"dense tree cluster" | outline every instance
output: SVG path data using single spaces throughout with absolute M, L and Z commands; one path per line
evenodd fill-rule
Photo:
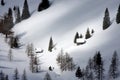
M 65 53 L 65 55 L 62 49 L 61 51 L 58 55 L 56 61 L 57 59 L 57 62 L 60 67 L 61 71 L 73 71 L 74 70 L 76 66 L 73 61 L 73 58 L 71 57 L 70 56 L 68 53 Z
M 8 75 L 6 75 L 2 70 L 0 73 L 0 80 L 9 80 Z
M 33 44 L 28 44 L 26 50 L 26 52 L 30 59 L 30 65 L 29 63 L 31 72 L 35 73 L 40 71 L 40 62 L 39 57 L 37 53 L 35 53 Z
M 107 77 L 106 75 L 105 77 L 104 70 L 105 72 L 104 64 L 100 51 L 96 52 L 96 53 L 93 58 L 90 58 L 86 67 L 85 70 L 82 71 L 80 67 L 78 67 L 75 74 L 77 78 L 78 77 L 79 79 L 86 80 L 105 80 Z M 109 80 L 112 79 L 113 80 L 119 77 L 120 76 L 120 72 L 119 65 L 120 67 L 119 63 L 119 59 L 116 51 L 115 51 L 112 58 L 108 73 L 108 77 Z

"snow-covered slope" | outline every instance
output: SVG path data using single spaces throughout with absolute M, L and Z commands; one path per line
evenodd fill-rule
M 103 57 L 106 61 L 105 63 L 110 60 L 115 49 L 119 54 L 120 52 L 120 42 L 119 44 L 120 39 L 119 37 L 120 33 L 119 29 L 120 24 L 116 24 L 115 19 L 115 18 L 120 1 L 118 0 L 108 0 L 110 1 L 104 0 L 75 0 L 50 0 L 52 1 L 52 5 L 47 9 L 41 12 L 37 12 L 36 10 L 40 0 L 32 1 L 34 0 L 28 0 L 30 8 L 30 12 L 33 13 L 30 18 L 19 23 L 14 26 L 13 30 L 14 30 L 16 35 L 25 33 L 25 34 L 20 40 L 22 44 L 34 43 L 35 48 L 39 48 L 44 49 L 44 53 L 43 53 L 41 58 L 40 59 L 43 64 L 41 66 L 42 68 L 45 72 L 38 74 L 33 74 L 28 70 L 30 69 L 26 69 L 27 71 L 28 77 L 32 80 L 38 80 L 43 79 L 45 73 L 48 69 L 49 66 L 54 66 L 55 68 L 54 72 L 51 73 L 52 78 L 55 78 L 52 80 L 75 80 L 75 77 L 74 72 L 65 72 L 61 74 L 59 70 L 59 68 L 56 62 L 56 57 L 61 49 L 62 49 L 66 52 L 67 52 L 73 57 L 74 61 L 76 64 L 82 66 L 80 67 L 85 67 L 90 56 L 92 58 L 96 51 L 101 51 L 101 53 Z M 19 68 L 20 72 L 21 75 L 23 71 L 23 70 L 29 66 L 29 60 L 26 55 L 25 52 L 25 46 L 23 46 L 22 49 L 18 50 L 13 50 L 13 53 L 16 54 L 15 57 L 15 61 L 11 62 L 9 62 L 5 60 L 1 60 L 1 61 L 0 65 L 9 66 L 10 69 L 4 69 L 5 72 L 8 72 L 8 74 L 12 73 L 13 69 L 18 68 Z M 93 36 L 89 39 L 88 39 L 86 44 L 78 46 L 76 46 L 73 42 L 75 34 L 78 30 L 79 33 L 85 34 L 88 27 L 95 30 L 95 32 Z M 109 9 L 111 21 L 113 21 L 112 25 L 106 30 L 104 32 L 102 29 L 102 24 L 103 20 L 104 12 L 107 7 Z M 0 12 L 1 16 L 5 12 L 6 12 L 8 7 L 12 7 L 15 5 L 23 6 L 23 0 L 6 0 L 6 6 L 2 7 L 0 5 L 0 10 L 3 12 Z M 56 44 L 56 49 L 52 52 L 51 53 L 46 50 L 48 50 L 48 46 L 49 40 L 52 35 L 53 40 L 57 45 Z M 9 48 L 8 47 L 2 49 L 2 46 L 7 46 L 7 44 L 0 45 L 0 49 L 3 50 L 5 49 L 5 51 L 1 51 L 1 55 L 5 55 L 7 59 L 7 54 L 8 53 L 4 54 L 7 49 L 8 52 Z M 108 67 L 108 64 L 104 66 Z M 4 43 L 5 42 L 0 42 L 0 43 Z M 6 65 L 4 63 L 5 61 Z M 16 2 L 11 2 L 14 1 Z M 22 11 L 22 6 L 21 9 Z M 2 38 L 3 40 L 3 35 Z M 12 78 L 12 74 L 11 75 Z

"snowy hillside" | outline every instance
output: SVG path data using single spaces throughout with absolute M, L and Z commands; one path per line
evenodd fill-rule
M 73 59 L 74 63 L 82 68 L 85 68 L 87 64 L 90 57 L 92 58 L 96 52 L 96 51 L 100 51 L 103 58 L 105 70 L 105 74 L 108 74 L 107 73 L 112 56 L 114 51 L 116 50 L 118 54 L 118 55 L 120 59 L 120 37 L 119 39 L 120 34 L 119 27 L 120 29 L 120 24 L 116 24 L 115 17 L 116 19 L 116 15 L 120 1 L 120 0 L 97 0 L 99 1 L 93 0 L 50 0 L 51 6 L 47 9 L 40 12 L 37 11 L 38 6 L 41 0 L 28 0 L 29 8 L 31 15 L 31 17 L 27 19 L 22 21 L 14 26 L 12 30 L 15 32 L 15 35 L 19 35 L 24 34 L 20 39 L 20 43 L 24 44 L 23 45 L 20 49 L 12 49 L 13 55 L 13 61 L 10 62 L 8 59 L 9 47 L 7 43 L 5 42 L 4 37 L 6 37 L 2 34 L 0 34 L 0 69 L 4 72 L 9 75 L 10 80 L 12 80 L 13 75 L 16 68 L 19 70 L 19 74 L 21 75 L 23 74 L 23 70 L 25 69 L 27 74 L 28 80 L 43 80 L 44 76 L 45 76 L 46 72 L 50 73 L 52 80 L 78 80 L 75 76 L 75 71 L 69 71 L 61 72 L 56 60 L 59 52 L 60 54 L 60 52 L 62 48 L 64 52 L 68 52 Z M 41 63 L 41 70 L 43 70 L 39 73 L 33 73 L 29 70 L 29 66 L 30 60 L 25 52 L 26 50 L 26 46 L 31 43 L 33 43 L 35 49 L 39 50 L 43 49 L 43 53 L 39 54 Z M 92 28 L 95 31 L 91 38 L 86 40 L 86 43 L 83 45 L 76 46 L 73 41 L 74 41 L 74 37 L 76 32 L 82 33 L 85 39 L 85 34 L 88 27 L 91 31 Z M 16 5 L 20 7 L 20 11 L 22 11 L 23 5 L 24 0 L 5 0 L 5 6 L 0 6 L 0 15 L 2 16 L 7 12 L 9 7 L 13 8 Z M 104 12 L 106 8 L 108 8 L 110 13 L 110 18 L 112 22 L 111 26 L 107 29 L 106 30 L 102 30 Z M 52 52 L 48 52 L 48 47 L 50 38 L 51 36 L 54 42 L 55 46 L 55 47 Z M 50 66 L 54 67 L 54 71 L 49 71 L 48 68 Z

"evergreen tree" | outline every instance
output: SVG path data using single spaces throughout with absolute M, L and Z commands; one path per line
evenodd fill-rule
M 109 14 L 108 8 L 106 8 L 105 13 L 105 15 L 103 21 L 103 30 L 107 29 L 111 24 Z
M 118 11 L 116 17 L 116 21 L 118 25 L 120 22 L 120 6 L 119 4 Z
M 94 69 L 93 64 L 93 60 L 90 58 L 88 62 L 88 65 L 86 66 L 85 75 L 85 79 L 88 80 L 94 80 L 94 77 L 93 72 L 94 74 L 93 69 Z
M 100 51 L 96 53 L 94 59 L 94 69 L 96 76 L 95 76 L 97 80 L 103 80 L 104 76 L 104 71 L 102 58 L 100 52 Z
M 34 58 L 35 56 L 33 52 L 30 54 L 30 69 L 32 73 L 35 72 Z
M 65 55 L 62 49 L 61 51 L 58 55 L 56 61 L 57 59 L 57 62 L 60 67 L 61 71 L 68 71 L 66 70 L 71 71 L 73 71 L 74 70 L 76 66 L 73 61 L 73 58 L 71 57 L 70 56 L 68 53 L 65 53 Z
M 14 38 L 14 48 L 19 48 L 20 47 L 19 40 L 18 36 L 17 36 L 15 37 Z
M 30 44 L 28 44 L 26 48 L 26 52 L 28 56 L 31 56 L 32 55 L 34 51 L 34 47 L 32 43 Z
M 28 4 L 27 0 L 25 0 L 24 3 L 22 14 L 22 18 L 21 16 L 22 20 L 26 19 L 30 17 L 30 14 Z
M 4 0 L 1 0 L 1 5 L 4 6 L 5 4 Z
M 85 37 L 85 39 L 89 39 L 91 36 L 89 28 L 88 27 Z
M 13 15 L 12 10 L 13 9 L 9 8 L 8 13 L 9 25 L 7 25 L 11 28 L 10 29 L 14 26 L 13 19 Z
M 16 6 L 14 6 L 13 8 L 14 12 L 16 10 Z
M 109 73 L 109 78 L 111 79 L 115 79 L 116 78 L 120 75 L 119 66 L 119 59 L 116 51 L 115 51 L 112 58 L 110 68 L 109 67 L 109 71 L 108 75 Z
M 14 12 L 16 20 L 15 23 L 19 23 L 21 20 L 20 11 L 19 7 L 14 6 Z
M 49 43 L 48 51 L 52 52 L 53 46 L 53 41 L 51 36 Z
M 9 79 L 8 75 L 6 75 L 4 80 L 9 80 Z
M 76 32 L 74 40 L 74 43 L 77 43 L 77 39 L 79 38 L 79 34 L 80 33 Z
M 0 73 L 0 80 L 4 80 L 4 77 L 5 75 L 2 70 Z
M 79 78 L 79 79 L 83 77 L 82 72 L 80 67 L 78 67 L 76 71 L 75 76 Z
M 38 11 L 41 11 L 48 8 L 50 5 L 50 4 L 48 0 L 42 0 L 43 1 L 39 4 L 38 8 Z
M 35 71 L 35 72 L 39 72 L 40 70 L 40 65 L 39 56 L 38 58 L 37 53 L 34 58 Z
M 84 35 L 80 34 L 80 38 L 83 38 L 83 36 Z
M 19 73 L 17 67 L 14 72 L 13 80 L 19 80 Z
M 27 77 L 25 69 L 22 76 L 22 80 L 27 80 Z
M 9 32 L 11 29 L 11 27 L 12 29 L 14 25 L 13 20 L 12 9 L 10 7 L 8 10 L 8 13 L 4 15 L 3 30 L 6 35 L 8 31 Z
M 52 80 L 50 75 L 48 74 L 50 73 L 46 73 L 45 78 L 44 76 L 44 80 Z
M 93 34 L 95 32 L 93 28 L 91 32 Z

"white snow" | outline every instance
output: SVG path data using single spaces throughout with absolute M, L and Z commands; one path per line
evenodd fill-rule
M 41 12 L 36 12 L 40 0 L 28 0 L 28 1 L 30 8 L 30 12 L 33 13 L 30 18 L 23 21 L 15 25 L 13 29 L 14 30 L 16 35 L 22 34 L 25 33 L 25 35 L 20 39 L 21 43 L 26 44 L 22 48 L 17 50 L 13 49 L 14 60 L 11 62 L 8 61 L 7 56 L 9 49 L 8 45 L 4 42 L 4 40 L 3 35 L 0 35 L 0 55 L 4 57 L 0 57 L 0 66 L 7 67 L 9 68 L 0 68 L 0 70 L 2 70 L 8 74 L 10 74 L 10 78 L 12 78 L 14 72 L 12 71 L 16 68 L 20 69 L 19 70 L 20 74 L 22 74 L 24 69 L 26 69 L 28 77 L 31 80 L 42 80 L 44 77 L 45 73 L 49 72 L 47 67 L 52 66 L 55 68 L 53 72 L 50 72 L 53 80 L 77 80 L 75 77 L 75 72 L 61 72 L 58 65 L 57 66 L 56 58 L 60 50 L 63 49 L 65 53 L 66 52 L 67 52 L 72 56 L 74 61 L 79 67 L 79 64 L 82 68 L 86 66 L 88 59 L 93 56 L 96 52 L 97 51 L 101 51 L 102 56 L 105 61 L 105 67 L 108 67 L 113 53 L 116 49 L 120 57 L 120 37 L 119 39 L 120 31 L 120 24 L 116 24 L 115 19 L 118 7 L 120 3 L 120 0 L 90 0 L 51 0 L 52 4 L 51 7 Z M 44 52 L 40 54 L 40 59 L 42 63 L 41 67 L 45 72 L 40 73 L 34 73 L 32 74 L 29 70 L 29 59 L 25 53 L 25 46 L 29 43 L 33 43 L 35 47 L 39 50 L 43 49 L 45 51 Z M 76 31 L 77 32 L 84 34 L 85 34 L 88 27 L 95 30 L 95 32 L 91 38 L 87 40 L 86 44 L 78 46 L 76 46 L 73 42 Z M 0 8 L 0 15 L 3 15 L 8 9 L 8 7 L 12 7 L 12 9 L 14 5 L 19 5 L 21 10 L 23 5 L 23 0 L 6 0 L 6 5 L 2 7 L 1 5 Z M 108 8 L 110 13 L 110 17 L 113 22 L 112 24 L 107 30 L 103 31 L 102 29 L 102 25 L 105 8 Z M 52 35 L 53 40 L 56 44 L 56 49 L 53 50 L 53 52 L 48 52 L 48 46 L 49 40 Z

